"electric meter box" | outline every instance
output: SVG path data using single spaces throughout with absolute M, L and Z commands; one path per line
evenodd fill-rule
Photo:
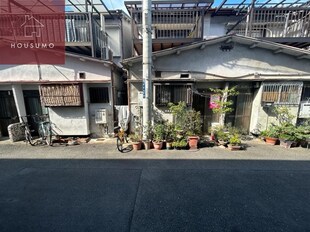
M 105 109 L 97 109 L 95 115 L 95 123 L 98 124 L 106 124 L 107 122 L 107 110 Z

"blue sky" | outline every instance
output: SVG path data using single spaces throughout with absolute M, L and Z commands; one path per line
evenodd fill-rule
M 109 9 L 122 9 L 126 12 L 127 12 L 126 8 L 124 4 L 124 0 L 104 0 L 104 2 Z
M 127 12 L 126 8 L 124 4 L 124 0 L 103 0 L 107 7 L 112 10 L 115 9 L 121 9 L 125 11 L 127 14 Z M 214 2 L 212 6 L 213 7 L 219 6 L 220 4 L 223 0 L 214 0 Z M 229 0 L 225 3 L 240 3 L 244 0 Z M 283 0 L 271 0 L 270 3 L 277 3 Z M 256 3 L 269 1 L 267 0 L 257 0 Z M 248 4 L 252 3 L 251 2 L 251 0 L 247 0 L 243 3 Z M 286 2 L 292 2 L 295 0 L 286 0 Z M 80 0 L 78 1 L 82 1 L 84 0 Z M 305 1 L 307 0 L 303 0 Z

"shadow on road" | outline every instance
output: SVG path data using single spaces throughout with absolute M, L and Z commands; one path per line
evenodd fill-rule
M 144 231 L 258 231 L 307 231 L 310 227 L 310 161 L 227 160 L 119 160 L 74 160 L 52 159 L 48 160 L 40 159 L 0 159 L 0 231 L 27 231 L 31 232 L 52 231 Z

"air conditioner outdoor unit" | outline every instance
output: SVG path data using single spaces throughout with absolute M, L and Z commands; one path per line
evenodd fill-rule
M 107 110 L 105 109 L 97 109 L 95 113 L 95 123 L 98 124 L 106 124 L 107 122 Z

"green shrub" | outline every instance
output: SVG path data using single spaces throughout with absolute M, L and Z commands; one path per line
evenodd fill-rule
M 229 142 L 231 145 L 240 145 L 241 144 L 241 140 L 239 135 L 238 134 L 234 134 L 234 135 L 230 137 Z

